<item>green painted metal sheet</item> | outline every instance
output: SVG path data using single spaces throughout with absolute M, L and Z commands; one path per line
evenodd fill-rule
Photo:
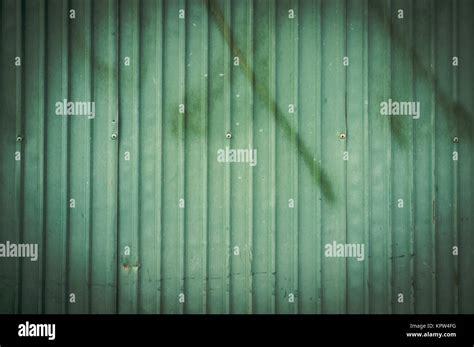
M 474 313 L 473 155 L 474 87 L 474 1 L 462 0 L 0 0 L 0 313 Z M 392 113 L 399 105 L 402 115 L 383 115 L 384 101 Z M 11 252 L 21 245 L 37 255 Z

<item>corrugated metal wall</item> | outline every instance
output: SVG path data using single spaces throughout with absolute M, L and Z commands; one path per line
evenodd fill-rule
M 473 151 L 474 69 L 474 2 L 470 0 L 368 0 L 204 1 L 114 0 L 1 0 L 0 179 L 0 242 L 38 243 L 39 260 L 0 258 L 0 313 L 45 313 L 422 313 L 474 313 Z M 380 115 L 380 103 L 389 99 L 420 102 L 421 118 Z M 95 118 L 55 115 L 56 102 L 64 100 L 96 102 Z M 217 162 L 217 150 L 226 148 L 257 148 L 257 165 Z M 332 242 L 365 244 L 365 260 L 326 257 L 325 247 Z

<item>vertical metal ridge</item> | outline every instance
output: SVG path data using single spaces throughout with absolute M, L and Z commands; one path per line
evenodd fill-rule
M 256 233 L 253 231 L 256 230 L 255 216 L 257 215 L 256 208 L 256 204 L 252 203 L 250 206 L 251 208 L 251 212 L 249 216 L 250 220 L 249 221 L 251 230 L 250 239 L 251 244 L 250 251 L 250 280 L 252 284 L 250 296 L 251 298 L 250 305 L 251 303 L 251 313 L 258 312 L 255 308 L 258 302 L 256 299 L 257 286 L 254 277 L 256 270 L 254 256 L 255 252 L 254 245 L 256 244 L 255 237 Z M 252 0 L 247 0 L 250 5 L 249 6 L 248 21 L 252 23 L 249 32 L 250 39 L 248 47 L 250 52 L 249 57 L 249 67 L 253 72 L 254 62 L 256 59 L 255 38 L 255 32 L 256 28 L 255 21 L 255 14 L 257 11 L 256 6 Z M 255 72 L 252 76 L 252 80 L 249 80 L 249 97 L 250 103 L 249 116 L 251 120 L 250 124 L 251 140 L 253 146 L 257 143 L 254 129 L 256 124 L 255 119 L 256 114 L 255 109 L 255 93 L 253 93 L 253 85 L 255 84 L 256 76 Z M 254 201 L 255 199 L 255 182 L 259 182 L 256 178 L 255 170 L 251 170 L 249 181 L 250 188 L 249 189 L 249 200 Z
M 93 157 L 92 153 L 94 145 L 93 128 L 93 122 L 90 122 L 88 128 L 87 134 L 90 144 L 88 150 L 86 180 L 88 185 L 87 198 L 88 213 L 87 226 L 88 231 L 86 248 L 87 250 L 86 260 L 87 272 L 86 278 L 87 298 L 87 312 L 88 314 L 92 313 L 92 253 L 93 245 L 92 241 L 93 221 L 93 189 L 92 187 Z M 88 97 L 91 102 L 95 102 L 94 97 L 94 42 L 94 19 L 93 0 L 89 0 L 86 4 L 89 14 L 87 21 L 90 28 L 88 40 L 90 53 L 89 60 L 89 76 L 87 77 L 89 80 Z
M 108 174 L 113 177 L 113 187 L 112 196 L 108 195 L 109 201 L 113 202 L 114 208 L 112 212 L 112 224 L 114 231 L 114 242 L 113 249 L 115 249 L 113 263 L 115 270 L 113 273 L 114 291 L 114 312 L 116 315 L 119 311 L 119 254 L 119 237 L 118 233 L 119 227 L 119 202 L 118 198 L 119 184 L 119 177 L 118 173 L 119 165 L 119 150 L 118 141 L 115 141 L 113 145 L 114 150 L 113 165 L 107 165 Z M 111 115 L 112 120 L 115 120 L 115 132 L 120 135 L 120 90 L 119 86 L 120 80 L 120 0 L 111 0 L 109 3 L 112 9 L 113 15 L 108 15 L 109 21 L 112 17 L 112 23 L 115 30 L 115 37 L 114 48 L 116 60 L 115 68 L 116 76 L 113 85 L 113 96 L 110 97 L 109 102 L 109 110 L 111 107 L 111 100 L 113 100 L 113 111 L 116 113 Z M 115 2 L 116 6 L 112 6 Z
M 459 227 L 458 223 L 459 217 L 459 211 L 458 207 L 459 197 L 458 191 L 459 187 L 459 165 L 457 161 L 453 161 L 453 213 L 452 217 L 453 229 L 453 244 L 457 247 L 459 247 L 458 242 Z M 458 15 L 457 17 L 458 2 L 457 0 L 453 0 L 452 5 L 452 56 L 459 56 L 458 51 L 458 44 L 457 39 L 459 36 L 457 24 Z M 459 282 L 459 256 L 456 256 L 454 262 L 454 289 L 453 293 L 454 297 L 454 313 L 459 313 L 459 293 L 460 289 Z M 455 108 L 458 102 L 458 69 L 451 67 L 452 71 L 452 93 L 453 108 L 452 113 L 456 112 Z M 456 118 L 454 126 L 456 133 L 458 133 L 458 123 Z M 454 148 L 458 149 L 457 144 Z
M 225 313 L 237 313 L 233 302 L 231 299 L 237 291 L 234 289 L 233 277 L 237 275 L 233 273 L 233 267 L 234 261 L 232 257 L 232 247 L 235 243 L 232 221 L 236 218 L 234 212 L 235 208 L 232 197 L 234 194 L 232 180 L 235 175 L 235 170 L 229 164 L 225 168 L 224 188 L 226 205 L 224 212 L 224 223 L 226 236 L 225 245 L 225 268 L 226 284 L 225 282 L 226 294 L 224 297 L 225 303 Z M 232 74 L 231 68 L 232 60 L 231 56 L 237 44 L 233 31 L 233 21 L 232 0 L 225 2 L 223 11 L 224 15 L 224 21 L 227 25 L 229 38 L 225 38 L 225 28 L 223 33 L 225 43 L 223 55 L 224 67 L 224 122 L 226 131 L 232 131 L 232 124 L 234 109 L 233 111 L 231 96 L 232 98 L 234 80 Z M 230 138 L 231 145 L 234 141 Z
M 41 243 L 37 248 L 44 250 L 45 230 L 45 154 L 45 128 L 46 104 L 45 99 L 46 95 L 45 70 L 46 66 L 45 51 L 46 42 L 45 7 L 45 2 L 39 3 L 38 18 L 38 34 L 39 38 L 38 71 L 38 80 L 43 82 L 39 92 L 41 97 L 38 101 L 38 112 L 40 116 L 38 124 L 38 184 L 38 222 L 40 234 L 38 239 Z M 42 298 L 37 303 L 36 313 L 42 313 L 44 305 L 44 288 L 45 284 L 44 279 L 44 257 L 38 259 L 40 263 L 38 277 L 39 291 L 38 298 Z
M 137 19 L 136 32 L 137 52 L 138 54 L 136 72 L 137 76 L 136 91 L 135 97 L 136 101 L 137 119 L 135 129 L 135 144 L 137 160 L 136 169 L 134 170 L 135 178 L 136 209 L 135 221 L 136 229 L 136 247 L 138 256 L 137 257 L 137 275 L 135 281 L 135 313 L 139 313 L 140 308 L 139 305 L 141 297 L 141 290 L 140 280 L 143 272 L 139 271 L 142 254 L 141 244 L 142 234 L 141 204 L 142 192 L 142 175 L 140 171 L 143 162 L 141 147 L 143 140 L 141 133 L 142 104 L 141 100 L 142 90 L 140 86 L 142 78 L 141 70 L 143 65 L 142 61 L 143 57 L 141 53 L 142 41 L 142 6 L 143 2 L 140 0 L 136 0 L 136 13 Z
M 223 295 L 224 303 L 224 313 L 232 313 L 231 310 L 232 309 L 230 299 L 232 289 L 230 277 L 231 277 L 231 263 L 232 259 L 230 253 L 232 236 L 231 225 L 231 182 L 232 172 L 229 164 L 225 166 L 224 190 L 226 204 L 227 206 L 224 210 L 225 247 L 224 272 L 221 277 L 225 279 L 223 284 L 226 294 Z M 225 114 L 224 117 L 224 123 L 227 131 L 231 131 L 232 113 L 230 98 L 232 91 L 231 83 L 230 66 L 231 62 L 230 55 L 234 41 L 232 38 L 232 21 L 230 1 L 226 1 L 223 9 L 224 23 L 228 23 L 228 32 L 229 38 L 227 42 L 224 37 L 224 50 L 223 55 L 224 69 L 224 98 L 223 105 Z M 224 29 L 224 36 L 226 35 L 225 33 L 226 29 Z
M 364 203 L 364 242 L 369 255 L 370 255 L 371 246 L 370 239 L 370 230 L 371 210 L 369 207 L 370 203 L 371 187 L 369 183 L 370 161 L 369 115 L 369 80 L 368 76 L 369 72 L 369 61 L 368 47 L 369 43 L 368 2 L 370 0 L 365 0 L 364 3 L 363 45 L 364 43 L 363 51 L 364 61 L 363 68 L 364 82 L 363 80 L 364 96 L 364 129 L 363 133 L 365 150 L 362 155 L 364 162 L 363 166 L 364 186 Z M 369 288 L 370 274 L 369 260 L 366 260 L 364 268 L 364 306 L 365 310 L 364 313 L 368 314 L 370 311 L 370 292 Z
M 205 251 L 206 274 L 205 281 L 206 286 L 205 297 L 205 313 L 208 313 L 211 309 L 210 301 L 208 299 L 211 290 L 209 282 L 210 278 L 210 253 L 209 249 L 210 241 L 209 223 L 210 215 L 209 187 L 210 185 L 209 180 L 210 162 L 208 159 L 205 166 L 206 167 L 205 184 L 206 191 L 205 189 L 206 224 L 205 222 L 206 230 L 206 237 L 204 241 Z M 210 27 L 211 23 L 210 8 L 210 0 L 203 0 L 206 6 L 206 38 L 207 46 L 204 69 L 205 73 L 205 76 L 210 77 L 210 71 L 209 66 L 210 64 L 210 59 L 209 48 L 211 40 L 211 32 Z M 210 91 L 209 93 L 210 78 L 205 78 L 205 83 L 206 87 L 205 91 L 206 97 L 205 109 L 206 113 L 206 133 L 205 140 L 206 158 L 210 157 L 210 137 L 207 130 L 209 126 L 209 111 L 210 97 L 209 99 Z
M 47 153 L 47 140 L 48 135 L 46 122 L 47 115 L 48 93 L 48 79 L 47 75 L 48 57 L 47 49 L 48 45 L 48 33 L 47 28 L 48 14 L 47 0 L 43 0 L 42 5 L 42 9 L 40 12 L 40 18 L 43 18 L 43 21 L 40 20 L 43 40 L 43 50 L 41 55 L 43 58 L 42 64 L 43 74 L 43 99 L 44 101 L 42 107 L 43 116 L 42 121 L 42 128 L 40 132 L 40 136 L 42 139 L 41 154 L 42 158 L 40 162 L 41 166 L 40 170 L 41 174 L 40 184 L 41 186 L 40 201 L 41 221 L 41 252 L 43 255 L 41 259 L 41 267 L 40 271 L 41 285 L 40 291 L 41 303 L 39 303 L 39 313 L 44 314 L 46 313 L 45 305 L 46 301 L 46 248 L 47 241 L 46 218 L 47 200 L 46 196 L 47 192 L 47 182 L 46 178 L 47 164 L 47 156 L 44 154 Z
M 120 256 L 120 239 L 121 239 L 119 231 L 120 227 L 120 222 L 119 213 L 120 209 L 119 192 L 120 181 L 119 168 L 120 167 L 119 160 L 119 146 L 117 140 L 115 145 L 116 153 L 116 162 L 114 163 L 116 180 L 114 196 L 115 204 L 115 233 L 116 237 L 115 241 L 115 255 L 116 253 L 115 265 L 116 269 L 115 274 L 116 291 L 115 292 L 115 315 L 120 312 Z M 120 106 L 121 90 L 120 86 L 121 74 L 121 69 L 120 65 L 121 57 L 121 42 L 120 38 L 121 28 L 121 0 L 114 0 L 116 4 L 116 11 L 115 15 L 116 21 L 116 36 L 117 78 L 115 94 L 116 98 L 115 108 L 117 113 L 116 117 L 117 131 L 118 136 L 120 136 L 120 123 L 121 113 Z
M 472 233 L 472 221 L 470 217 L 474 208 L 473 204 L 472 191 L 464 188 L 471 186 L 474 173 L 474 161 L 472 155 L 472 134 L 474 133 L 473 120 L 474 101 L 472 97 L 474 89 L 474 70 L 471 63 L 465 64 L 474 60 L 474 44 L 470 38 L 474 30 L 474 22 L 471 17 L 474 12 L 474 2 L 465 0 L 457 2 L 458 8 L 457 14 L 458 18 L 457 30 L 459 34 L 457 43 L 458 49 L 456 53 L 459 58 L 460 65 L 452 68 L 457 70 L 463 68 L 460 72 L 456 72 L 458 100 L 456 104 L 455 114 L 465 111 L 465 119 L 459 118 L 456 125 L 456 134 L 459 138 L 459 143 L 454 145 L 460 156 L 458 164 L 458 184 L 457 188 L 458 200 L 458 237 L 456 241 L 459 250 L 458 261 L 459 297 L 458 309 L 461 314 L 474 313 L 474 278 L 471 274 L 474 263 L 474 233 Z
M 62 130 L 62 156 L 61 160 L 62 168 L 62 177 L 61 196 L 64 197 L 64 202 L 61 204 L 63 209 L 62 220 L 64 227 L 64 240 L 63 249 L 65 262 L 63 272 L 65 296 L 64 299 L 65 300 L 64 313 L 69 313 L 69 297 L 70 283 L 68 274 L 69 272 L 70 247 L 69 222 L 69 194 L 70 190 L 69 186 L 70 166 L 70 132 L 69 119 L 63 119 Z M 62 85 L 61 91 L 67 100 L 70 94 L 70 70 L 69 66 L 70 48 L 70 29 L 68 15 L 70 0 L 65 0 L 65 14 L 62 24 L 62 46 L 63 50 L 62 59 Z
M 160 146 L 159 161 L 161 163 L 163 162 L 164 152 L 164 118 L 165 114 L 164 97 L 164 85 L 165 72 L 164 68 L 165 64 L 165 24 L 164 20 L 165 12 L 165 0 L 160 0 L 160 16 L 157 16 L 157 22 L 159 22 L 161 26 L 161 32 L 160 45 L 157 49 L 156 56 L 160 51 L 160 76 L 161 78 L 160 83 L 161 89 L 158 95 L 161 104 L 160 113 L 161 119 L 159 132 L 159 142 Z M 160 231 L 159 240 L 160 240 L 159 247 L 159 268 L 158 266 L 159 275 L 158 279 L 159 283 L 158 313 L 163 315 L 164 311 L 163 309 L 164 297 L 163 275 L 164 269 L 164 244 L 163 240 L 164 236 L 164 224 L 163 220 L 164 210 L 164 191 L 162 183 L 164 179 L 165 172 L 163 167 L 160 163 L 160 176 L 156 183 L 159 187 L 159 199 L 160 203 L 159 214 L 159 227 Z
M 325 29 L 324 26 L 325 21 L 323 15 L 325 0 L 320 0 L 319 6 L 320 18 L 320 89 L 320 100 L 321 100 L 319 108 L 320 114 L 320 123 L 319 121 L 320 129 L 319 134 L 320 156 L 319 161 L 323 167 L 324 142 L 323 139 L 323 111 L 324 83 L 323 79 L 324 71 L 323 65 L 324 61 L 324 46 L 323 42 Z M 325 273 L 323 264 L 324 260 L 323 252 L 321 252 L 320 259 L 320 273 L 319 278 L 320 282 L 320 301 L 319 312 L 320 314 L 325 313 L 324 300 L 325 295 L 324 280 L 324 273 Z M 320 221 L 319 225 L 320 239 L 320 249 L 323 250 L 324 237 L 323 236 L 324 217 L 323 210 L 324 201 L 321 197 L 320 210 Z M 318 182 L 321 187 L 323 182 L 321 173 L 318 178 Z M 320 172 L 323 172 L 322 168 Z
M 348 68 L 344 69 L 344 131 L 346 135 L 346 140 L 344 143 L 344 150 L 347 151 L 348 149 L 348 142 L 350 141 L 348 129 L 348 94 L 347 90 L 348 84 Z M 347 243 L 349 234 L 348 227 L 348 171 L 347 169 L 348 163 L 345 163 L 344 168 L 344 209 L 345 219 L 344 223 L 345 233 L 345 242 Z M 344 0 L 344 5 L 344 56 L 347 57 L 349 56 L 348 51 L 348 0 Z M 348 313 L 349 293 L 349 280 L 348 263 L 349 259 L 346 257 L 344 267 L 345 265 L 345 285 L 344 294 L 345 306 L 344 304 L 345 312 L 343 313 Z
M 292 141 L 294 148 L 290 153 L 291 161 L 291 172 L 293 184 L 292 188 L 294 199 L 297 203 L 296 208 L 292 210 L 292 242 L 293 244 L 292 265 L 291 269 L 292 273 L 292 290 L 294 291 L 296 299 L 296 304 L 292 306 L 293 310 L 293 313 L 298 313 L 300 304 L 299 281 L 298 271 L 299 267 L 299 259 L 298 252 L 299 248 L 298 215 L 300 210 L 298 184 L 298 164 L 299 142 L 297 140 L 299 135 L 298 122 L 298 118 L 300 114 L 299 91 L 298 87 L 299 79 L 298 61 L 299 57 L 298 26 L 300 16 L 298 0 L 291 0 L 294 9 L 296 14 L 296 17 L 291 26 L 291 31 L 293 56 L 294 72 L 293 80 L 294 94 L 293 99 L 296 106 L 296 115 L 293 120 L 295 124 L 294 131 L 295 138 Z
M 412 227 L 413 229 L 411 237 L 411 247 L 410 252 L 413 259 L 410 267 L 411 275 L 410 279 L 411 283 L 412 297 L 411 296 L 412 304 L 412 313 L 414 314 L 418 313 L 417 304 L 418 303 L 416 290 L 417 288 L 417 279 L 416 275 L 418 271 L 418 267 L 416 262 L 415 255 L 417 252 L 418 241 L 417 243 L 417 222 L 418 214 L 415 205 L 417 204 L 416 199 L 417 182 L 416 175 L 417 170 L 415 166 L 415 159 L 417 156 L 415 148 L 417 147 L 417 127 L 413 126 L 412 137 L 412 144 L 413 148 L 411 165 L 412 171 L 412 190 L 415 197 L 411 199 L 412 207 Z M 413 53 L 412 51 L 411 59 L 413 78 L 412 84 L 413 94 L 415 101 L 419 97 L 416 86 L 417 72 L 418 70 L 416 66 L 415 61 L 417 55 L 416 42 L 416 30 L 417 8 L 414 4 L 411 8 L 412 17 L 410 22 L 411 24 L 411 31 L 410 31 Z
M 185 22 L 177 25 L 179 33 L 178 36 L 178 60 L 179 70 L 178 74 L 179 84 L 179 98 L 181 103 L 186 105 L 186 74 L 185 70 L 186 58 L 186 37 Z M 178 257 L 177 261 L 179 270 L 179 281 L 178 285 L 180 292 L 183 292 L 185 288 L 185 263 L 186 251 L 185 247 L 186 243 L 185 236 L 185 228 L 186 208 L 185 208 L 178 212 L 179 246 Z M 181 119 L 179 123 L 178 130 L 178 193 L 184 200 L 185 194 L 185 177 L 186 167 L 184 150 L 185 152 L 186 131 L 184 124 L 187 120 Z M 186 0 L 179 0 L 180 7 L 184 9 L 186 18 L 188 18 Z M 178 312 L 183 314 L 186 301 L 181 305 L 179 307 Z M 188 106 L 183 116 L 188 117 L 189 108 Z
M 269 11 L 269 32 L 268 36 L 270 41 L 269 47 L 270 51 L 269 53 L 270 59 L 269 66 L 269 91 L 268 110 L 271 115 L 269 123 L 270 143 L 270 155 L 269 166 L 268 171 L 271 176 L 269 183 L 269 190 L 271 193 L 270 213 L 271 213 L 270 233 L 271 237 L 270 254 L 271 273 L 267 274 L 267 278 L 271 280 L 272 296 L 270 312 L 274 314 L 277 309 L 277 277 L 276 268 L 277 258 L 276 249 L 277 245 L 276 230 L 276 213 L 277 215 L 276 197 L 276 122 L 272 122 L 271 119 L 276 119 L 277 107 L 271 103 L 275 102 L 276 92 L 276 63 L 275 59 L 276 51 L 276 32 L 275 28 L 276 14 L 275 2 L 271 1 Z
M 415 251 L 415 203 L 413 197 L 415 190 L 415 171 L 414 158 L 415 136 L 415 127 L 413 122 L 410 122 L 410 145 L 408 149 L 409 153 L 408 173 L 410 174 L 409 183 L 408 195 L 410 207 L 409 211 L 408 222 L 410 228 L 409 245 L 409 254 L 410 260 L 409 259 L 410 276 L 410 300 L 411 302 L 410 313 L 414 314 L 415 312 L 415 265 L 414 255 Z M 409 21 L 410 43 L 409 47 L 412 50 L 410 58 L 411 81 L 410 86 L 413 100 L 417 101 L 416 89 L 415 84 L 416 80 L 415 75 L 415 68 L 414 61 L 416 52 L 415 39 L 415 31 L 414 18 L 416 17 L 415 6 L 412 1 L 410 4 L 410 17 Z
M 159 252 L 156 258 L 158 264 L 156 277 L 159 283 L 157 289 L 159 293 L 157 301 L 156 313 L 161 313 L 163 296 L 162 285 L 163 244 L 162 240 L 163 232 L 163 190 L 161 186 L 163 179 L 163 164 L 162 166 L 163 150 L 163 91 L 164 87 L 163 80 L 163 57 L 164 53 L 163 22 L 162 18 L 164 14 L 163 7 L 163 0 L 157 1 L 157 11 L 160 15 L 157 15 L 156 26 L 155 56 L 158 62 L 157 66 L 158 72 L 155 73 L 159 79 L 158 83 L 160 87 L 156 95 L 159 104 L 157 122 L 157 130 L 155 133 L 155 147 L 159 149 L 155 162 L 155 185 L 154 189 L 155 195 L 155 233 L 156 231 L 155 246 Z
M 436 6 L 434 2 L 430 2 L 431 16 L 431 23 L 430 27 L 431 37 L 431 72 L 432 78 L 431 82 L 432 86 L 431 91 L 431 130 L 432 128 L 431 137 L 431 161 L 432 165 L 431 178 L 432 187 L 431 191 L 432 195 L 432 224 L 431 228 L 432 232 L 432 285 L 433 290 L 432 301 L 432 313 L 437 313 L 437 256 L 437 239 L 436 235 L 437 231 L 436 218 L 436 140 L 435 128 L 436 124 L 436 85 L 435 70 L 437 62 L 436 57 L 436 42 L 435 38 L 436 18 Z
M 188 114 L 191 110 L 187 87 L 192 78 L 187 69 L 191 63 L 188 63 L 190 50 L 188 44 L 189 40 L 188 35 L 189 20 L 187 20 L 180 26 L 180 30 L 183 34 L 184 38 L 181 43 L 180 50 L 182 50 L 183 60 L 181 70 L 183 85 L 182 89 L 183 97 L 183 102 L 186 106 L 186 112 L 185 116 L 182 137 L 182 147 L 180 155 L 182 156 L 182 169 L 180 172 L 182 175 L 183 198 L 187 205 L 182 214 L 182 238 L 181 242 L 182 254 L 181 266 L 182 276 L 181 287 L 180 292 L 184 293 L 185 297 L 189 299 L 191 293 L 190 288 L 192 274 L 188 274 L 187 265 L 189 262 L 189 257 L 192 257 L 192 253 L 188 251 L 188 245 L 191 243 L 189 235 L 188 219 L 190 219 L 191 213 L 187 213 L 190 203 L 188 200 L 189 192 L 187 185 L 188 179 L 188 175 L 191 165 L 187 163 L 188 157 L 186 153 L 188 151 L 187 144 L 192 142 L 187 140 L 190 135 L 189 127 L 190 119 L 193 116 Z M 187 0 L 183 0 L 186 17 L 188 19 L 191 15 L 190 5 L 188 5 Z M 181 314 L 186 314 L 189 306 L 186 301 L 181 307 Z
M 83 172 L 84 176 L 83 189 L 83 195 L 85 199 L 85 209 L 88 213 L 84 216 L 85 222 L 84 224 L 85 242 L 84 246 L 86 255 L 84 256 L 85 278 L 85 307 L 83 313 L 90 313 L 91 300 L 90 296 L 91 290 L 91 240 L 92 220 L 91 216 L 92 212 L 91 196 L 92 190 L 91 186 L 92 154 L 93 141 L 92 134 L 92 122 L 88 121 L 84 127 L 84 138 L 85 154 Z M 91 1 L 84 2 L 85 24 L 89 35 L 85 35 L 84 42 L 85 46 L 89 49 L 89 57 L 85 59 L 84 64 L 84 88 L 87 99 L 92 102 L 92 65 L 93 49 L 92 38 L 93 33 L 92 18 Z
M 322 117 L 323 113 L 323 84 L 322 80 L 323 64 L 322 65 L 323 57 L 323 19 L 322 12 L 323 0 L 318 0 L 318 4 L 317 9 L 319 13 L 319 25 L 318 29 L 319 37 L 319 55 L 318 59 L 319 65 L 319 80 L 317 83 L 317 89 L 319 102 L 319 116 L 317 120 L 316 125 L 319 130 L 315 135 L 317 134 L 318 141 L 317 143 L 319 154 L 319 163 L 322 163 L 323 145 Z M 318 302 L 317 313 L 320 314 L 324 311 L 322 310 L 323 300 L 323 286 L 322 282 L 323 260 L 323 246 L 322 229 L 323 225 L 322 204 L 322 188 L 319 194 L 320 198 L 317 202 L 317 214 L 319 217 L 318 229 L 319 237 L 319 247 L 320 251 L 319 262 L 317 270 L 317 285 L 319 289 L 317 301 Z M 315 181 L 320 187 L 323 187 L 322 175 L 321 173 Z M 323 172 L 321 168 L 321 172 Z
M 204 130 L 201 142 L 202 160 L 205 164 L 203 166 L 203 207 L 203 235 L 202 244 L 203 274 L 202 283 L 203 289 L 202 293 L 203 297 L 202 312 L 204 314 L 208 313 L 209 307 L 207 298 L 209 289 L 208 283 L 209 263 L 209 252 L 208 248 L 209 240 L 209 225 L 208 221 L 209 215 L 209 172 L 209 162 L 208 158 L 209 148 L 208 121 L 209 99 L 209 78 L 202 78 L 209 75 L 209 25 L 209 0 L 203 0 L 203 10 L 205 13 L 205 19 L 203 20 L 202 41 L 202 45 L 205 55 L 203 59 L 201 68 L 203 76 L 202 77 L 201 87 L 203 91 L 201 95 L 201 103 L 202 123 Z
M 225 252 L 225 258 L 226 269 L 223 278 L 226 278 L 225 284 L 226 292 L 224 296 L 225 304 L 225 313 L 234 313 L 235 309 L 231 300 L 234 292 L 234 287 L 231 279 L 233 275 L 232 270 L 233 261 L 231 255 L 231 249 L 233 242 L 232 222 L 233 216 L 232 196 L 233 194 L 232 183 L 233 171 L 229 164 L 225 168 L 224 186 L 226 206 L 224 214 L 224 226 L 226 231 Z M 228 28 L 229 38 L 224 47 L 223 57 L 224 63 L 224 122 L 226 131 L 231 131 L 232 125 L 232 108 L 231 97 L 233 89 L 232 87 L 231 62 L 231 53 L 235 43 L 235 39 L 232 32 L 232 0 L 225 2 L 223 11 L 224 13 L 224 22 L 228 23 Z M 233 142 L 231 138 L 230 142 Z
M 167 0 L 162 0 L 161 7 L 161 44 L 162 59 L 161 64 L 162 69 L 161 72 L 161 85 L 163 89 L 161 91 L 161 99 L 162 103 L 161 108 L 161 151 L 160 162 L 162 162 L 165 155 L 165 109 L 164 98 L 165 92 L 164 88 L 165 84 L 166 72 L 164 68 L 166 63 L 166 20 L 165 22 L 167 8 L 166 4 Z M 166 232 L 164 228 L 165 226 L 165 212 L 164 204 L 165 198 L 165 190 L 162 183 L 165 182 L 166 171 L 163 165 L 161 165 L 160 200 L 161 207 L 160 212 L 161 216 L 160 221 L 161 238 L 160 251 L 160 314 L 165 313 L 165 293 L 164 279 L 165 267 L 164 263 L 165 243 L 164 241 Z
M 4 21 L 4 12 L 3 7 L 4 3 L 3 1 L 0 5 L 0 53 L 2 53 L 6 50 L 5 47 L 6 45 L 4 41 L 4 29 L 3 25 Z M 5 98 L 3 92 L 4 88 L 3 88 L 6 83 L 4 81 L 3 73 L 0 79 L 0 92 L 0 103 L 4 104 L 3 103 Z M 4 54 L 0 54 L 0 66 L 4 66 Z M 0 190 L 1 194 L 5 194 L 5 192 L 3 188 Z M 10 312 L 16 313 L 14 308 Z M 0 156 L 0 160 L 3 160 L 3 156 Z M 0 199 L 4 198 L 2 197 L 4 196 L 0 195 Z M 1 142 L 2 146 L 5 143 Z M 13 302 L 13 307 L 15 304 L 15 302 Z M 2 173 L 0 169 L 0 174 Z
M 141 53 L 142 38 L 141 21 L 142 23 L 141 10 L 142 0 L 136 0 L 136 4 L 134 10 L 137 18 L 135 31 L 136 47 L 136 51 L 138 55 L 137 60 L 137 65 L 135 69 L 137 78 L 133 98 L 135 101 L 134 110 L 137 114 L 135 126 L 135 138 L 132 145 L 136 150 L 137 162 L 133 171 L 133 192 L 136 198 L 133 215 L 132 224 L 135 228 L 135 235 L 131 235 L 132 240 L 135 239 L 137 254 L 136 266 L 137 274 L 134 280 L 133 290 L 135 291 L 134 296 L 134 307 L 135 313 L 139 313 L 139 306 L 140 292 L 139 287 L 140 283 L 139 278 L 142 274 L 139 270 L 141 255 L 140 245 L 141 233 L 141 225 L 142 225 L 140 216 L 141 208 L 140 200 L 142 195 L 141 190 L 142 181 L 140 171 L 142 161 L 142 157 L 140 147 L 142 139 L 141 136 L 141 115 L 142 107 L 140 98 L 141 94 L 140 82 L 141 78 L 142 57 Z
M 133 146 L 135 147 L 137 155 L 137 163 L 133 172 L 135 176 L 133 184 L 134 184 L 133 191 L 136 197 L 134 216 L 135 220 L 133 224 L 135 228 L 135 235 L 131 235 L 135 240 L 137 252 L 137 259 L 135 264 L 137 271 L 133 290 L 135 291 L 134 296 L 134 307 L 135 313 L 139 313 L 140 285 L 139 279 L 141 275 L 141 271 L 139 271 L 142 254 L 140 247 L 142 221 L 140 217 L 141 211 L 141 203 L 142 192 L 141 188 L 142 184 L 142 177 L 140 169 L 143 161 L 142 157 L 141 144 L 143 140 L 141 128 L 142 124 L 142 106 L 141 99 L 142 91 L 140 87 L 141 77 L 141 70 L 143 65 L 141 52 L 142 40 L 142 29 L 141 25 L 142 21 L 142 0 L 136 0 L 135 10 L 136 18 L 136 28 L 135 32 L 137 59 L 136 73 L 137 79 L 133 96 L 136 101 L 134 108 L 136 111 L 137 116 L 135 126 L 135 137 Z
M 20 143 L 16 143 L 16 150 L 20 152 L 21 159 L 15 167 L 15 207 L 16 227 L 19 242 L 23 242 L 23 215 L 24 177 L 24 152 L 22 149 L 23 145 Z M 15 75 L 16 79 L 16 98 L 15 102 L 16 120 L 16 136 L 23 136 L 24 128 L 24 87 L 25 89 L 24 78 L 23 67 L 17 70 Z M 16 2 L 16 31 L 16 50 L 18 55 L 25 65 L 24 51 L 24 32 L 23 28 L 25 20 L 24 8 L 25 4 L 24 0 Z M 15 291 L 15 313 L 22 313 L 22 283 L 23 271 L 22 260 L 18 259 L 17 264 L 18 274 Z
M 387 195 L 386 200 L 387 206 L 388 246 L 388 257 L 391 261 L 387 261 L 387 277 L 388 313 L 392 313 L 394 303 L 393 302 L 392 292 L 393 278 L 393 237 L 392 214 L 391 205 L 392 207 L 392 185 L 393 181 L 392 170 L 392 149 L 391 128 L 392 124 L 390 119 L 390 123 L 385 122 L 386 126 L 384 128 L 384 135 L 387 140 L 387 149 L 386 147 L 387 154 L 386 163 L 388 172 L 385 178 L 386 179 Z M 388 52 L 387 52 L 389 63 L 388 81 L 389 89 L 388 93 L 390 97 L 393 90 L 393 68 L 392 51 L 393 25 L 390 14 L 392 10 L 392 0 L 387 0 L 388 5 L 385 9 L 388 7 L 388 13 L 384 12 L 384 26 L 387 26 L 389 38 Z
M 249 276 L 248 313 L 253 313 L 253 293 L 254 289 L 252 272 L 253 274 L 253 235 L 254 231 L 253 224 L 254 209 L 253 198 L 254 169 L 249 169 L 248 196 L 248 211 L 249 211 L 247 224 L 249 232 L 248 237 L 249 265 Z M 247 35 L 247 49 L 249 53 L 247 56 L 247 62 L 250 71 L 254 71 L 254 20 L 253 22 L 254 6 L 252 0 L 247 0 L 247 24 L 249 28 Z M 249 106 L 246 113 L 249 120 L 248 136 L 251 148 L 253 149 L 255 141 L 254 140 L 253 102 L 253 87 L 249 80 L 247 94 L 249 102 Z

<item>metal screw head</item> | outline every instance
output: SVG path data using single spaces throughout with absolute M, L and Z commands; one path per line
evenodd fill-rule
M 23 139 L 22 136 L 18 135 L 16 138 L 17 143 L 18 142 L 22 142 Z
M 227 132 L 225 136 L 226 136 L 227 139 L 231 139 L 232 138 L 232 134 L 229 132 Z
M 340 139 L 342 140 L 346 139 L 346 134 L 345 133 L 341 133 L 339 136 Z
M 458 143 L 459 142 L 459 138 L 458 137 L 454 137 L 453 140 L 454 143 Z
M 117 138 L 117 134 L 115 133 L 114 132 L 111 136 L 112 140 L 116 140 Z

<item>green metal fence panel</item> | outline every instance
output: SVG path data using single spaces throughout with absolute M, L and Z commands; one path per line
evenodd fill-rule
M 0 0 L 0 313 L 474 313 L 473 153 L 474 89 L 474 1 L 468 0 Z

